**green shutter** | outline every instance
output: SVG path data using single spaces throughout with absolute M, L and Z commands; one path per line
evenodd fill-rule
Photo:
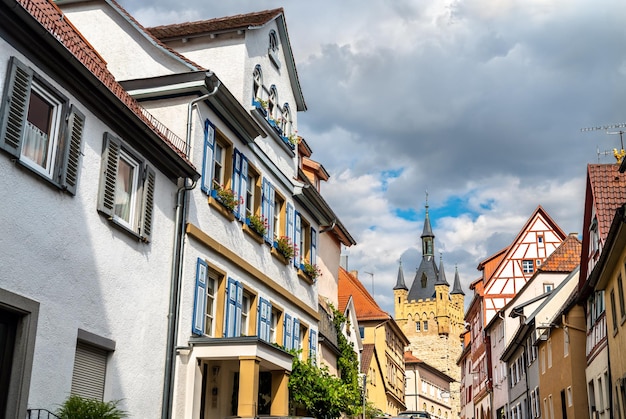
M 142 210 L 141 213 L 142 218 L 140 224 L 140 231 L 139 231 L 141 238 L 145 241 L 150 241 L 152 228 L 154 203 L 156 173 L 153 169 L 146 165 L 145 169 L 146 173 L 143 188 Z
M 101 163 L 101 173 L 100 186 L 98 200 L 98 210 L 106 214 L 110 217 L 114 216 L 115 194 L 115 190 L 118 166 L 122 142 L 108 133 L 104 133 L 103 148 Z
M 5 88 L 0 109 L 0 148 L 5 150 L 14 156 L 19 158 L 21 151 L 21 146 L 30 97 L 33 75 L 33 70 L 31 69 L 14 57 L 10 58 L 5 85 Z
M 64 142 L 65 146 L 63 152 L 63 159 L 61 173 L 61 185 L 72 195 L 76 194 L 82 149 L 81 147 L 85 116 L 72 105 L 68 121 L 68 125 Z

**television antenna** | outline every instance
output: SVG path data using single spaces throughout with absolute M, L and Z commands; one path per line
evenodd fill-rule
M 601 126 L 582 128 L 580 132 L 601 131 L 599 130 L 605 131 L 606 134 L 611 135 L 615 135 L 619 134 L 620 138 L 620 145 L 621 147 L 619 151 L 617 149 L 613 149 L 613 154 L 619 164 L 626 155 L 626 151 L 624 149 L 623 138 L 624 132 L 625 134 L 626 123 L 621 123 L 619 124 L 607 125 Z M 609 152 L 603 152 L 602 154 L 597 148 L 598 161 L 601 154 L 607 155 Z M 619 131 L 610 131 L 616 129 Z

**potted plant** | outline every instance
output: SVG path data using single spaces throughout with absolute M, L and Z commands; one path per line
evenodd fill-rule
M 321 272 L 319 268 L 316 264 L 311 264 L 307 261 L 303 261 L 305 262 L 301 264 L 301 270 L 309 277 L 314 280 L 321 275 Z
M 273 244 L 279 253 L 287 259 L 293 258 L 296 254 L 297 250 L 296 246 L 292 242 L 290 238 L 286 236 L 282 236 Z
M 214 190 L 214 196 L 218 202 L 219 202 L 231 212 L 234 211 L 239 202 L 239 198 L 238 198 L 233 190 L 224 188 L 220 186 L 220 187 Z
M 247 220 L 247 223 L 249 227 L 261 236 L 265 236 L 268 228 L 268 223 L 267 218 L 256 214 L 252 214 Z
M 126 413 L 118 408 L 119 401 L 104 402 L 95 399 L 85 398 L 75 395 L 70 395 L 61 406 L 57 412 L 57 416 L 61 419 L 119 419 L 127 417 Z

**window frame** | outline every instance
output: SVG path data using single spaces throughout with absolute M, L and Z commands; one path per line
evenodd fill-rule
M 82 158 L 83 136 L 85 121 L 85 115 L 77 109 L 76 105 L 71 104 L 68 98 L 37 72 L 22 62 L 17 57 L 13 56 L 9 60 L 0 109 L 0 149 L 5 151 L 21 165 L 56 187 L 72 195 L 76 195 Z M 56 125 L 50 129 L 54 134 L 50 140 L 49 155 L 51 160 L 47 170 L 22 153 L 28 121 L 28 113 L 32 93 L 41 95 L 42 91 L 49 99 L 53 98 L 56 103 Z
M 232 161 L 234 153 L 234 149 L 233 145 L 221 131 L 207 118 L 205 121 L 204 136 L 204 147 L 202 160 L 201 189 L 204 193 L 211 195 L 215 191 L 221 188 L 234 190 L 232 183 L 233 175 L 233 165 Z M 216 151 L 219 147 L 222 155 L 218 157 Z M 216 168 L 220 169 L 218 175 Z
M 522 262 L 522 272 L 525 274 L 529 274 L 534 273 L 535 269 L 534 262 L 534 260 L 530 259 L 523 259 Z
M 156 182 L 156 172 L 144 159 L 122 140 L 105 131 L 103 138 L 103 148 L 101 158 L 101 171 L 97 210 L 106 217 L 112 224 L 133 235 L 146 243 L 151 240 L 154 212 L 154 206 Z M 123 155 L 137 163 L 137 186 L 133 188 L 134 200 L 134 215 L 132 219 L 126 220 L 115 213 L 115 202 L 117 191 L 117 177 L 120 159 Z

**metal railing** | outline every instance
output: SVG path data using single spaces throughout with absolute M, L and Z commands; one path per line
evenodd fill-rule
M 27 412 L 27 419 L 59 419 L 59 417 L 55 414 L 45 409 L 28 409 Z

